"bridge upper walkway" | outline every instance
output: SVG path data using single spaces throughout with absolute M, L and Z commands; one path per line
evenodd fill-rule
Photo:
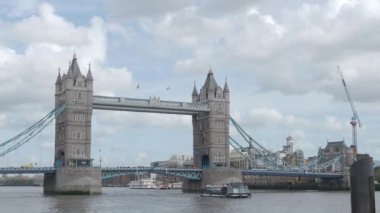
M 150 167 L 108 167 L 104 168 L 101 168 L 102 178 L 109 178 L 111 177 L 129 174 L 141 172 L 145 172 L 161 174 L 183 177 L 183 178 L 195 180 L 200 180 L 202 175 L 202 169 L 184 169 L 172 168 Z M 335 179 L 339 179 L 343 177 L 343 173 L 326 173 L 310 172 L 298 170 L 281 170 L 259 169 L 251 169 L 249 170 L 242 170 L 242 175 L 257 176 L 272 176 L 295 177 L 309 177 L 320 178 Z M 4 168 L 0 168 L 0 174 L 35 174 L 54 173 L 57 169 L 53 167 L 35 167 L 31 168 L 11 167 L 6 167 Z
M 202 112 L 208 112 L 209 108 L 207 103 L 199 103 L 183 102 L 167 101 L 163 101 L 156 97 L 152 97 L 149 99 L 140 99 L 120 97 L 116 97 L 98 96 L 94 95 L 92 101 L 93 105 L 93 109 L 106 110 L 128 111 L 143 112 L 165 113 L 168 114 L 176 114 L 191 115 L 198 114 Z

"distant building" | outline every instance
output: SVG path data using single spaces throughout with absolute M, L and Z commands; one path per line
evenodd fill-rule
M 256 150 L 252 148 L 246 147 L 235 150 L 231 150 L 230 155 L 230 163 L 231 167 L 243 169 L 254 168 L 267 168 L 275 166 L 275 167 L 280 166 L 280 167 L 284 166 L 297 167 L 304 165 L 304 155 L 303 151 L 299 149 L 296 142 L 293 137 L 289 135 L 286 139 L 286 145 L 284 145 L 282 150 L 269 154 L 271 155 L 261 153 Z
M 302 150 L 298 149 L 293 152 L 294 153 L 288 154 L 283 158 L 283 162 L 284 162 L 286 166 L 290 166 L 297 167 L 303 166 L 305 162 L 304 158 L 304 154 Z
M 286 145 L 283 146 L 283 151 L 286 155 L 293 154 L 298 149 L 297 144 L 293 137 L 290 135 L 289 135 L 286 140 Z
M 156 167 L 175 168 L 189 168 L 193 167 L 193 157 L 190 155 L 184 155 L 174 154 L 176 155 L 172 155 L 169 160 L 165 161 L 160 161 L 152 162 L 151 165 L 152 167 Z
M 248 147 L 246 148 L 240 148 L 237 150 L 234 149 L 230 151 L 230 166 L 234 168 L 245 169 L 246 169 L 250 168 L 249 163 L 250 163 L 249 156 L 249 149 Z
M 353 145 L 349 147 L 345 144 L 344 140 L 340 141 L 335 141 L 327 142 L 327 145 L 323 148 L 319 148 L 318 153 L 319 164 L 322 164 L 332 160 L 340 156 L 341 156 L 340 160 L 339 161 L 342 167 L 349 167 L 354 161 L 356 157 L 356 150 Z M 326 168 L 326 171 L 342 171 L 343 168 L 339 168 L 334 165 L 329 166 L 331 167 Z
M 171 156 L 169 160 L 165 161 L 160 161 L 152 162 L 151 165 L 153 167 L 174 168 L 193 168 L 193 156 L 189 155 L 187 155 L 175 154 Z M 170 176 L 166 175 L 158 174 L 155 177 L 156 180 L 165 184 L 182 182 L 184 180 L 180 177 Z
M 290 135 L 286 138 L 286 145 L 283 146 L 283 150 L 277 153 L 279 157 L 280 155 L 284 165 L 284 166 L 297 167 L 303 166 L 305 162 L 303 150 L 299 149 L 297 143 L 294 138 Z

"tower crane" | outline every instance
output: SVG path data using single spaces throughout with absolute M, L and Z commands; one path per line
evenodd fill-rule
M 362 125 L 360 121 L 359 116 L 356 110 L 355 106 L 353 102 L 350 94 L 344 79 L 343 74 L 340 69 L 340 67 L 338 64 L 337 68 L 341 78 L 346 94 L 352 110 L 353 114 L 353 115 L 351 118 L 350 124 L 352 125 L 352 139 L 353 145 L 357 148 L 357 125 L 358 123 L 359 127 L 362 127 Z

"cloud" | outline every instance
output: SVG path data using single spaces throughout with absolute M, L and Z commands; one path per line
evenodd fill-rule
M 250 110 L 248 115 L 242 122 L 258 127 L 263 128 L 266 126 L 282 126 L 286 128 L 295 128 L 299 127 L 306 128 L 312 126 L 312 124 L 308 119 L 304 118 L 300 118 L 293 115 L 285 115 L 277 110 L 276 109 L 264 107 L 265 108 L 253 108 Z
M 327 130 L 334 131 L 342 131 L 343 129 L 343 124 L 339 121 L 337 117 L 331 116 L 326 116 L 325 120 L 326 124 L 324 126 Z
M 259 108 L 257 109 L 252 109 L 250 112 L 250 118 L 254 124 L 259 125 L 277 124 L 281 122 L 283 120 L 283 116 L 281 113 L 274 109 L 263 108 Z
M 107 44 L 107 28 L 102 19 L 98 17 L 93 17 L 89 27 L 76 26 L 63 18 L 55 14 L 55 10 L 52 5 L 45 3 L 40 5 L 38 14 L 17 21 L 13 26 L 8 29 L 8 39 L 27 44 L 24 53 L 17 53 L 14 49 L 4 46 L 0 46 L 0 69 L 3 70 L 0 74 L 0 95 L 3 101 L 0 108 L 12 105 L 16 106 L 25 105 L 30 105 L 34 103 L 53 103 L 53 87 L 58 71 L 59 65 L 65 73 L 68 66 L 67 63 L 75 50 L 77 54 L 80 67 L 83 74 L 86 74 L 89 61 L 93 64 L 93 75 L 96 79 L 95 87 L 99 93 L 120 93 L 131 88 L 131 85 L 134 81 L 130 70 L 122 67 L 121 68 L 109 67 L 105 65 Z M 106 86 L 111 83 L 113 87 Z
M 73 24 L 67 21 L 63 18 L 55 14 L 55 10 L 53 6 L 47 3 L 42 3 L 38 8 L 38 12 L 37 16 L 32 16 L 21 21 L 15 24 L 11 28 L 11 34 L 17 38 L 13 38 L 25 43 L 36 43 L 40 42 L 47 43 L 53 43 L 63 45 L 79 45 L 85 39 L 86 35 L 86 29 L 82 28 L 78 28 Z
M 0 4 L 0 14 L 4 14 L 9 17 L 19 17 L 31 14 L 32 13 L 36 10 L 38 5 L 41 1 L 39 0 L 15 0 L 13 1 L 2 1 Z
M 136 82 L 133 78 L 131 71 L 126 68 L 117 68 L 107 67 L 101 68 L 103 67 L 95 68 L 99 71 L 93 72 L 93 76 L 96 81 L 94 85 L 94 95 L 98 95 L 119 96 L 124 97 L 130 92 L 135 89 Z
M 338 100 L 343 100 L 342 90 L 335 66 L 339 64 L 358 74 L 353 76 L 352 91 L 357 101 L 369 102 L 380 102 L 379 96 L 375 92 L 380 87 L 377 83 L 380 79 L 378 68 L 380 64 L 376 62 L 379 55 L 377 51 L 380 40 L 376 32 L 380 19 L 371 7 L 377 8 L 378 4 L 371 1 L 331 1 L 327 2 L 307 1 L 298 1 L 282 3 L 282 9 L 276 9 L 264 1 L 241 1 L 231 3 L 224 1 L 209 1 L 205 3 L 196 3 L 184 10 L 178 9 L 158 18 L 148 17 L 139 23 L 144 32 L 154 36 L 155 45 L 173 50 L 169 51 L 186 52 L 176 59 L 173 68 L 177 73 L 186 75 L 199 74 L 211 65 L 217 69 L 226 69 L 231 72 L 245 72 L 251 76 L 261 91 L 277 91 L 287 95 L 302 95 L 317 91 L 332 95 Z
M 110 17 L 117 19 L 127 19 L 145 17 L 152 17 L 164 15 L 171 12 L 180 10 L 188 6 L 190 6 L 193 1 L 191 0 L 178 0 L 174 1 L 166 0 L 139 0 L 141 1 L 126 0 L 122 1 L 118 0 L 112 0 L 107 2 L 107 7 L 110 12 Z

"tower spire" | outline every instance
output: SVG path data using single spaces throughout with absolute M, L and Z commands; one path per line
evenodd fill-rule
M 93 79 L 91 69 L 91 64 L 89 61 L 89 66 L 88 71 L 86 77 L 87 82 L 88 80 L 93 81 Z
M 229 90 L 227 82 L 227 76 L 225 79 L 225 83 L 223 91 L 225 93 L 229 93 Z
M 193 89 L 192 96 L 198 96 L 198 94 L 196 86 L 196 82 L 194 80 L 194 85 Z
M 56 84 L 60 84 L 61 82 L 61 78 L 62 80 L 60 72 L 61 70 L 60 66 L 58 69 L 58 72 L 59 70 L 56 82 Z

